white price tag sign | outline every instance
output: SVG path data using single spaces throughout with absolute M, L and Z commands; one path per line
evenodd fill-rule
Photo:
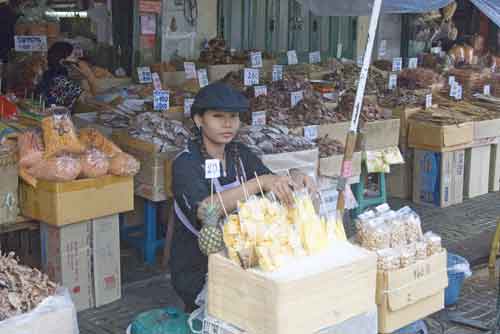
M 379 47 L 378 54 L 379 52 L 379 57 L 384 57 L 386 55 L 387 45 L 387 40 L 381 40 Z
M 304 129 L 304 137 L 312 141 L 316 140 L 318 138 L 319 132 L 319 126 L 317 125 L 313 125 L 309 126 L 305 126 Z
M 431 52 L 432 54 L 436 54 L 440 55 L 442 51 L 442 48 L 440 47 L 433 47 L 432 49 L 431 47 Z
M 295 50 L 289 50 L 291 51 L 287 51 L 288 65 L 294 65 L 298 64 L 298 59 L 297 54 Z
M 257 97 L 261 95 L 267 95 L 267 87 L 264 85 L 260 86 L 255 86 L 254 89 L 254 96 Z
M 256 68 L 262 68 L 263 66 L 262 53 L 260 52 L 251 52 L 250 55 L 250 61 L 251 67 Z
M 395 74 L 390 74 L 389 79 L 388 89 L 389 88 L 391 90 L 395 89 L 397 86 L 397 75 Z
M 283 79 L 283 65 L 273 65 L 272 74 L 272 81 L 279 81 Z
M 428 94 L 426 95 L 425 108 L 428 109 L 432 107 L 432 94 Z
M 197 72 L 195 63 L 191 62 L 184 62 L 184 66 L 185 76 L 187 80 L 196 79 L 197 77 Z
M 245 68 L 244 71 L 244 84 L 245 86 L 249 86 L 258 85 L 259 83 L 259 70 L 257 69 L 249 68 Z
M 401 57 L 396 57 L 398 58 L 393 58 L 392 67 L 392 71 L 394 72 L 398 72 L 402 70 L 402 65 L 403 61 Z
M 162 84 L 158 73 L 152 73 L 152 77 L 153 85 L 155 90 L 162 90 Z
M 296 91 L 291 93 L 291 106 L 294 107 L 303 99 L 303 91 Z
M 153 109 L 156 111 L 165 111 L 169 109 L 169 92 L 165 90 L 155 90 L 153 93 Z
M 252 112 L 252 125 L 255 126 L 264 126 L 266 123 L 266 113 L 267 112 L 263 111 Z
M 309 53 L 309 63 L 311 64 L 320 63 L 321 61 L 321 55 L 320 51 L 317 51 Z
M 337 55 L 336 55 L 338 59 L 341 59 L 342 57 L 343 46 L 340 42 L 337 46 Z
M 456 85 L 455 99 L 456 98 L 458 100 L 462 100 L 463 96 L 463 89 L 461 85 Z
M 455 76 L 449 76 L 448 80 L 448 84 L 449 86 L 453 86 L 453 85 L 455 82 Z
M 142 67 L 137 67 L 137 70 L 139 83 L 145 84 L 146 83 L 151 83 L 152 81 L 152 76 L 150 68 L 146 66 Z
M 189 118 L 190 116 L 191 118 L 191 108 L 194 102 L 194 98 L 185 98 L 184 101 L 184 116 Z
M 14 37 L 14 43 L 15 51 L 22 52 L 43 52 L 47 51 L 47 36 L 42 35 L 38 36 L 32 36 L 18 35 Z
M 411 69 L 416 69 L 418 66 L 418 58 L 414 57 L 413 58 L 409 58 L 409 62 L 408 67 Z
M 207 69 L 201 69 L 197 71 L 197 74 L 200 88 L 202 88 L 208 85 L 209 84 L 208 79 Z
M 485 85 L 483 88 L 483 94 L 488 96 L 491 95 L 491 86 L 489 85 Z
M 220 169 L 220 161 L 217 159 L 209 159 L 205 160 L 205 177 L 206 179 L 210 179 L 219 178 L 221 174 Z

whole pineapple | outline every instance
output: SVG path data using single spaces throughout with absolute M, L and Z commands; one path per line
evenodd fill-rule
M 199 235 L 198 242 L 199 247 L 202 253 L 208 256 L 209 255 L 221 251 L 224 247 L 223 232 L 219 225 L 219 221 L 222 215 L 221 209 L 219 203 L 210 203 L 210 201 L 206 201 L 201 204 L 198 209 L 198 217 L 202 223 L 202 228 Z

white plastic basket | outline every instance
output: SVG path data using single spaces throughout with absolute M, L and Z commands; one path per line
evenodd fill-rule
M 245 332 L 229 324 L 215 318 L 206 315 L 203 321 L 202 334 L 244 334 Z

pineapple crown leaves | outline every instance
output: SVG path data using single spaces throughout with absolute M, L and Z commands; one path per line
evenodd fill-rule
M 197 217 L 202 223 L 204 225 L 216 226 L 223 215 L 223 211 L 221 206 L 218 202 L 214 201 L 214 202 L 207 200 L 200 203 L 197 212 Z

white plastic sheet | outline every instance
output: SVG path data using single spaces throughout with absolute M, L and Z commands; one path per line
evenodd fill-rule
M 55 295 L 47 298 L 34 309 L 30 312 L 17 316 L 8 319 L 0 322 L 0 333 L 17 334 L 79 334 L 76 312 L 75 308 L 68 291 L 64 288 L 59 288 Z
M 338 0 L 298 0 L 304 7 L 312 11 L 315 15 L 322 16 L 366 16 L 371 14 L 373 4 L 373 0 L 352 0 L 348 1 Z M 382 4 L 381 13 L 385 14 L 420 13 L 432 11 L 444 7 L 453 1 L 451 0 L 383 0 Z M 495 0 L 471 0 L 474 2 L 487 2 L 492 5 Z

